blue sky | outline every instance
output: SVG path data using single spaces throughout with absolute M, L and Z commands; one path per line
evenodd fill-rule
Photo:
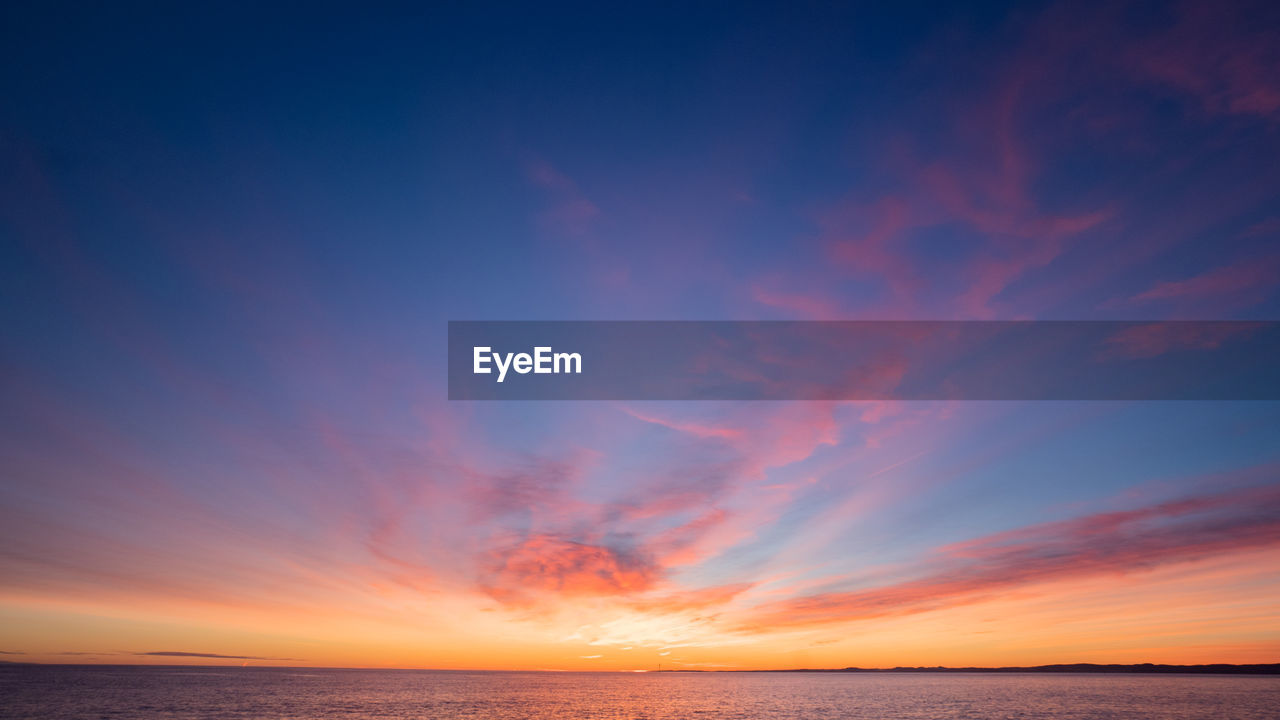
M 66 652 L 191 651 L 299 658 L 318 664 L 630 669 L 654 661 L 764 666 L 793 652 L 829 665 L 1273 659 L 1280 633 L 1274 524 L 1277 411 L 1273 403 L 449 403 L 445 398 L 445 322 L 460 319 L 1274 319 L 1280 299 L 1280 97 L 1275 10 L 1264 3 L 957 4 L 949 9 L 823 6 L 337 8 L 6 8 L 0 114 L 0 277 L 4 290 L 0 607 L 0 649 L 54 661 Z M 1084 550 L 1126 539 L 1148 554 L 1099 566 Z M 951 547 L 968 540 L 1006 574 L 984 574 Z M 978 640 L 965 629 L 986 606 L 1004 621 Z M 1134 621 L 1144 591 L 1162 609 L 1158 628 Z M 998 534 L 1022 529 L 1015 559 Z M 81 641 L 56 628 L 91 627 Z

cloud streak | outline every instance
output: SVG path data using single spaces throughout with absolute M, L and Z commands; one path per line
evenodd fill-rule
M 844 592 L 829 592 L 793 598 L 760 606 L 736 630 L 754 632 L 842 623 L 895 615 L 921 613 L 995 598 L 1014 589 L 1046 581 L 1101 575 L 1140 572 L 1164 565 L 1195 560 L 1219 554 L 1280 545 L 1280 487 L 1262 487 L 1172 501 L 1134 510 L 1103 513 L 991 535 L 939 548 L 925 564 L 923 575 L 891 584 Z
M 246 655 L 231 655 L 214 653 L 175 651 L 151 651 L 145 652 L 133 653 L 138 656 L 219 659 L 277 661 L 303 661 L 299 658 L 254 656 Z

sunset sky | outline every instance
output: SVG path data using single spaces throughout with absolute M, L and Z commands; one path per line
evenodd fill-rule
M 1280 5 L 1273 3 L 1034 3 L 935 6 L 807 4 L 627 7 L 308 7 L 295 13 L 243 7 L 64 8 L 33 2 L 4 8 L 0 31 L 0 661 L 618 670 L 1142 662 L 1280 662 L 1280 404 L 1273 402 L 457 402 L 445 399 L 448 320 L 1280 319 Z

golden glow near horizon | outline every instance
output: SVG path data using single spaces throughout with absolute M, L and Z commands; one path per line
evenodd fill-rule
M 843 609 L 808 619 L 816 595 L 805 595 L 791 625 L 774 608 L 793 604 L 797 585 L 786 579 L 752 585 L 683 592 L 675 585 L 636 589 L 594 585 L 539 592 L 514 603 L 501 601 L 483 589 L 395 583 L 337 587 L 316 576 L 299 596 L 238 598 L 233 590 L 204 597 L 118 588 L 106 593 L 5 592 L 0 598 L 0 625 L 9 661 L 549 670 L 756 669 L 813 667 L 976 666 L 1029 665 L 1070 662 L 1245 663 L 1274 661 L 1280 644 L 1280 582 L 1275 575 L 1280 549 L 1264 547 L 1233 554 L 1191 558 L 1154 567 L 1065 574 L 947 595 L 939 591 L 917 606 L 901 592 L 902 584 L 880 587 L 896 603 L 868 613 L 859 598 L 838 597 Z
M 722 415 L 678 419 L 649 409 L 601 408 L 564 436 L 575 439 L 556 461 L 513 457 L 465 438 L 466 419 L 427 422 L 447 437 L 391 464 L 352 435 L 325 433 L 323 465 L 259 465 L 251 470 L 269 484 L 177 491 L 162 475 L 120 473 L 133 460 L 104 445 L 101 475 L 113 483 L 114 499 L 55 517 L 13 519 L 38 544 L 18 547 L 0 587 L 0 647 L 9 661 L 552 670 L 757 669 L 813 667 L 998 666 L 1083 662 L 1246 663 L 1275 661 L 1280 642 L 1280 487 L 1268 482 L 1271 465 L 1156 484 L 1023 520 L 948 506 L 951 466 L 990 452 L 971 427 L 1023 420 L 1025 408 L 796 404 L 722 407 Z M 1067 406 L 1035 421 L 1064 434 L 1097 421 Z M 922 512 L 935 518 L 931 528 L 911 519 Z M 655 443 L 661 453 L 635 449 L 634 442 Z

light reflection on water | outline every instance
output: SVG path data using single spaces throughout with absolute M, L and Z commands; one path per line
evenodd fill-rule
M 504 720 L 509 718 L 646 719 L 862 718 L 915 720 L 942 718 L 1047 718 L 1272 719 L 1280 706 L 1280 678 L 1240 676 L 1084 675 L 697 673 L 525 673 L 355 670 L 13 666 L 0 668 L 0 718 L 252 718 L 256 719 L 477 718 Z

